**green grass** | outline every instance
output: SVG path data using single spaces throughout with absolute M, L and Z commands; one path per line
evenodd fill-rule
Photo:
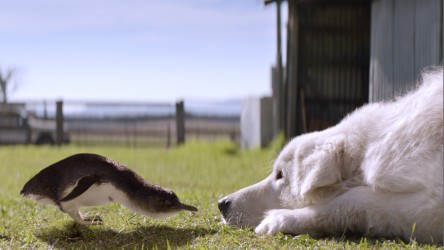
M 0 233 L 0 249 L 35 248 L 79 248 L 83 249 L 98 248 L 151 249 L 185 248 L 212 249 L 279 249 L 283 248 L 342 249 L 395 249 L 399 248 L 416 249 L 436 249 L 441 247 L 430 245 L 407 244 L 400 241 L 390 241 L 362 238 L 333 238 L 313 239 L 306 235 L 294 236 L 280 234 L 275 236 L 258 236 L 250 229 L 234 229 L 221 223 L 220 216 L 217 207 L 217 200 L 227 194 L 263 179 L 269 173 L 271 163 L 279 149 L 278 143 L 265 150 L 242 151 L 228 141 L 215 142 L 190 142 L 184 146 L 170 149 L 150 148 L 96 147 L 80 147 L 71 145 L 60 147 L 12 146 L 0 147 L 0 210 L 1 214 Z M 80 226 L 73 223 L 71 218 L 54 206 L 44 206 L 18 196 L 25 182 L 43 168 L 69 155 L 81 152 L 89 152 L 102 154 L 126 164 L 152 183 L 159 184 L 174 190 L 184 203 L 195 205 L 199 208 L 199 213 L 182 212 L 170 219 L 158 220 L 133 213 L 118 204 L 111 204 L 83 209 L 91 215 L 100 215 L 104 222 L 102 226 Z

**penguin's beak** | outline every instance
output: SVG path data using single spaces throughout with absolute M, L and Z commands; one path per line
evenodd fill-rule
M 196 212 L 199 210 L 195 207 L 190 205 L 185 205 L 187 204 L 179 203 L 181 204 L 177 207 L 183 210 L 192 211 L 192 212 Z

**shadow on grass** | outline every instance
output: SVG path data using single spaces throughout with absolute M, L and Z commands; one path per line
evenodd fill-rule
M 90 227 L 71 223 L 62 228 L 54 228 L 44 229 L 40 232 L 36 233 L 36 237 L 45 242 L 50 246 L 57 248 L 109 248 L 126 248 L 137 249 L 146 248 L 150 249 L 154 248 L 163 249 L 178 247 L 186 245 L 190 243 L 195 239 L 210 234 L 214 234 L 217 232 L 211 229 L 198 227 L 188 228 L 174 228 L 167 226 L 143 226 L 135 228 L 130 231 L 118 232 L 108 228 L 100 226 Z

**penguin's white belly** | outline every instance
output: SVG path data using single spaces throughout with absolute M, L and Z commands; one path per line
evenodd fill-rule
M 33 200 L 43 205 L 55 205 L 55 202 L 51 199 L 47 198 L 47 197 L 35 194 L 29 194 L 25 196 L 25 197 Z
M 89 206 L 96 206 L 105 204 L 111 202 L 117 202 L 126 207 L 132 211 L 138 213 L 154 218 L 166 218 L 171 216 L 177 213 L 179 211 L 166 212 L 162 213 L 152 212 L 142 208 L 134 203 L 136 202 L 129 199 L 126 194 L 108 182 L 103 182 L 100 184 L 94 184 L 91 186 L 83 193 L 77 197 L 71 200 L 61 203 L 61 206 L 64 211 L 69 213 L 76 212 L 82 207 Z M 64 192 L 64 196 L 68 195 L 75 187 L 77 185 L 73 185 Z
M 110 183 L 103 182 L 99 184 L 94 184 L 87 189 L 84 193 L 73 199 L 62 203 L 64 207 L 69 206 L 75 207 L 92 206 L 96 206 L 105 204 L 111 202 L 119 202 L 121 203 L 126 201 L 127 199 L 125 194 Z M 70 193 L 74 187 L 74 186 L 65 191 L 66 195 Z

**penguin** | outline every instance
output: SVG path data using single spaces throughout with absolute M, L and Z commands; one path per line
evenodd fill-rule
M 123 164 L 106 157 L 95 154 L 83 153 L 70 156 L 43 169 L 26 183 L 20 193 L 22 197 L 29 198 L 41 204 L 58 206 L 62 212 L 67 213 L 75 222 L 85 225 L 99 225 L 103 223 L 100 217 L 88 218 L 80 213 L 80 208 L 87 206 L 97 206 L 116 201 L 134 212 L 155 218 L 166 218 L 173 215 L 182 210 L 197 212 L 198 208 L 181 203 L 176 194 L 172 191 L 157 185 L 150 184 L 139 175 Z

